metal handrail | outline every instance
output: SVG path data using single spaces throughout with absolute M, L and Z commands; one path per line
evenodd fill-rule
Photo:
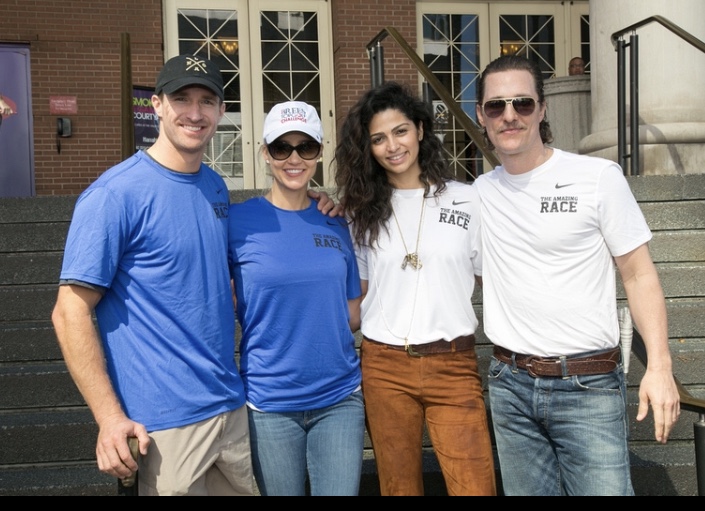
M 500 163 L 498 157 L 487 145 L 481 131 L 477 125 L 459 105 L 443 85 L 397 30 L 392 27 L 386 27 L 368 43 L 367 49 L 371 64 L 373 81 L 373 86 L 380 84 L 383 80 L 384 67 L 383 62 L 383 51 L 381 43 L 388 36 L 393 39 L 412 62 L 419 72 L 440 98 L 492 167 L 497 167 Z
M 611 39 L 616 50 L 617 48 L 617 41 L 625 34 L 636 31 L 639 28 L 648 24 L 655 22 L 660 24 L 674 33 L 684 40 L 703 52 L 705 52 L 705 42 L 699 39 L 677 25 L 662 16 L 655 15 L 657 16 L 652 16 L 612 34 Z
M 627 172 L 626 159 L 630 159 L 629 174 L 638 176 L 639 170 L 639 142 L 638 93 L 638 35 L 635 33 L 637 29 L 654 22 L 660 24 L 705 54 L 705 43 L 682 28 L 663 17 L 655 15 L 631 25 L 612 34 L 611 39 L 613 45 L 618 53 L 618 161 L 626 174 Z M 631 151 L 627 154 L 626 133 L 626 50 L 626 46 L 630 46 L 630 99 Z M 623 36 L 632 32 L 629 44 L 625 43 Z
M 696 474 L 698 486 L 698 494 L 705 497 L 705 399 L 699 399 L 690 394 L 678 379 L 674 376 L 680 399 L 680 406 L 681 410 L 691 411 L 699 414 L 699 420 L 694 423 L 694 441 L 696 458 L 695 462 L 696 466 Z M 636 329 L 633 329 L 632 352 L 646 368 L 648 360 L 645 344 L 642 337 Z

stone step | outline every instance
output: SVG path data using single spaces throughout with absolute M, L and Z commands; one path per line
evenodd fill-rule
M 67 408 L 51 408 L 32 410 L 0 410 L 0 441 L 3 448 L 0 466 L 24 465 L 75 462 L 95 462 L 95 444 L 97 437 L 97 427 L 90 412 L 86 406 Z
M 0 496 L 118 496 L 117 480 L 100 472 L 94 462 L 69 463 L 11 467 L 0 466 Z M 653 445 L 634 445 L 630 449 L 633 482 L 636 496 L 698 496 L 693 444 L 688 442 L 678 443 L 671 442 L 665 446 Z M 425 495 L 430 496 L 446 496 L 445 486 L 436 457 L 432 449 L 426 447 L 423 458 Z M 379 496 L 379 488 L 373 451 L 366 451 L 364 456 L 359 496 Z M 497 475 L 499 492 L 502 496 L 501 477 Z
M 0 325 L 25 322 L 47 321 L 51 319 L 51 314 L 56 300 L 58 285 L 53 284 L 39 285 L 0 286 Z M 668 306 L 674 308 L 690 306 L 695 307 L 705 302 L 705 297 L 698 296 L 696 292 L 697 286 L 702 283 L 701 264 L 692 266 L 696 271 L 689 270 L 687 266 L 675 266 L 664 268 L 662 278 L 666 296 L 669 300 Z M 482 296 L 479 288 L 474 295 L 473 302 L 476 306 L 476 312 L 481 313 Z M 623 299 L 625 294 L 621 290 L 618 298 Z M 693 300 L 676 300 L 685 297 Z
M 14 201 L 5 198 L 0 205 L 0 253 L 35 252 L 62 252 L 69 226 L 71 209 L 67 209 L 70 202 L 63 198 L 59 199 L 55 207 L 47 206 L 49 199 L 44 199 L 34 199 L 42 202 L 41 208 L 35 202 L 31 212 L 25 210 L 31 204 L 18 198 Z M 654 233 L 668 233 L 672 231 L 678 234 L 682 231 L 702 231 L 705 227 L 705 199 L 665 203 L 661 202 L 640 202 L 640 206 L 650 227 Z M 9 204 L 14 203 L 25 207 L 12 208 Z M 703 260 L 701 251 L 699 260 Z
M 653 260 L 658 263 L 663 262 L 703 262 L 705 251 L 705 231 L 688 231 L 675 231 L 653 232 L 653 238 L 649 244 L 651 255 Z
M 666 297 L 700 297 L 705 289 L 705 261 L 690 261 L 696 253 L 700 254 L 699 258 L 702 259 L 705 252 L 705 235 L 696 237 L 701 239 L 693 245 L 692 250 L 675 250 L 671 246 L 667 256 L 663 255 L 665 247 L 660 245 L 670 245 L 673 232 L 666 235 L 656 234 L 650 248 L 655 261 Z M 28 252 L 26 253 L 0 254 L 0 286 L 15 286 L 40 285 L 55 292 L 58 281 L 62 258 L 62 253 L 48 253 Z M 624 297 L 623 287 L 618 281 L 618 294 L 620 298 Z M 475 295 L 476 301 L 481 301 L 479 290 Z M 673 261 L 673 259 L 684 259 L 687 261 Z
M 666 299 L 675 298 L 701 298 L 705 289 L 705 262 L 682 262 L 680 263 L 656 263 L 657 269 Z M 626 297 L 620 277 L 617 280 L 617 295 L 620 300 Z M 705 254 L 705 246 L 703 249 Z
M 705 229 L 705 200 L 689 200 L 691 201 L 671 202 L 667 203 L 661 202 L 649 202 L 641 201 L 639 205 L 650 228 L 653 232 L 675 230 L 673 231 L 686 230 Z
M 1 463 L 9 464 L 57 462 L 69 454 L 72 461 L 92 459 L 97 428 L 91 415 L 66 370 L 60 363 L 33 366 L 29 368 L 12 365 L 0 365 L 0 385 L 6 389 L 15 389 L 10 393 L 4 393 L 0 398 L 0 434 L 4 446 L 10 446 L 3 454 Z M 644 371 L 638 361 L 633 361 L 629 376 L 627 397 L 631 440 L 649 442 L 653 437 L 653 424 L 651 414 L 641 423 L 636 421 L 638 402 L 638 386 Z M 693 424 L 699 420 L 698 415 L 685 410 L 671 435 L 672 440 L 693 440 Z M 481 374 L 485 375 L 489 360 L 488 349 L 483 349 L 479 351 Z M 705 386 L 699 384 L 689 386 L 689 392 L 696 397 L 702 398 L 705 394 Z M 67 438 L 74 439 L 71 453 L 67 452 Z M 430 446 L 430 440 L 426 434 L 424 445 Z M 492 418 L 488 407 L 488 415 L 491 424 Z M 366 445 L 369 449 L 371 445 L 367 438 Z M 487 388 L 485 376 L 483 388 Z
M 17 409 L 36 409 L 47 408 L 51 410 L 62 407 L 84 406 L 85 402 L 73 381 L 63 361 L 58 361 L 47 363 L 24 363 L 0 364 L 0 388 L 13 390 L 0 393 L 0 410 Z
M 630 447 L 631 468 L 634 489 L 637 496 L 698 496 L 694 448 L 691 442 L 670 442 L 666 445 L 636 444 Z M 435 455 L 432 449 L 424 449 L 424 487 L 427 496 L 447 496 L 442 474 Z M 360 489 L 360 496 L 379 496 L 379 489 L 373 452 L 367 452 L 363 464 L 363 472 Z M 498 490 L 502 496 L 501 477 L 497 473 Z M 495 465 L 499 470 L 499 464 L 497 460 Z
M 0 363 L 13 362 L 40 362 L 62 360 L 62 355 L 51 323 L 46 317 L 44 321 L 15 323 L 6 323 L 0 322 Z
M 702 338 L 705 331 L 705 300 L 701 299 L 670 299 L 666 301 L 669 327 L 668 333 L 670 339 Z
M 0 467 L 0 496 L 117 496 L 117 483 L 116 479 L 99 471 L 95 462 L 78 462 L 76 463 L 67 463 L 23 466 L 17 467 Z
M 670 441 L 665 445 L 652 442 L 645 444 L 630 444 L 630 451 L 633 485 L 637 496 L 698 496 L 697 473 L 695 462 L 695 449 L 692 441 L 674 442 Z
M 0 201 L 0 390 L 0 443 L 0 495 L 117 495 L 117 481 L 97 470 L 95 462 L 96 425 L 67 371 L 55 338 L 50 318 L 55 300 L 63 247 L 76 197 L 42 197 L 27 199 L 4 199 Z M 689 393 L 705 400 L 705 386 L 701 369 L 705 364 L 705 175 L 633 177 L 627 178 L 654 235 L 650 248 L 665 291 L 669 313 L 669 334 L 675 374 Z M 697 495 L 692 425 L 700 418 L 694 412 L 683 412 L 666 447 L 653 441 L 652 415 L 637 423 L 638 385 L 645 371 L 640 362 L 632 355 L 628 380 L 628 411 L 630 418 L 630 446 L 636 495 Z M 427 433 L 422 441 L 425 448 L 424 467 L 427 495 L 445 495 L 444 483 Z M 371 443 L 367 437 L 360 495 L 377 495 L 379 491 Z M 485 375 L 493 348 L 480 327 L 477 337 L 481 374 Z M 257 191 L 231 192 L 231 201 L 238 202 L 261 193 Z M 478 316 L 482 317 L 481 291 L 477 290 L 473 299 Z M 618 303 L 624 306 L 624 293 L 620 284 Z
M 57 296 L 58 288 L 58 284 L 5 286 L 0 287 L 0 324 L 7 324 L 12 325 L 16 323 L 43 321 L 50 321 L 52 312 Z
M 53 328 L 48 319 L 43 320 L 19 322 L 0 322 L 0 364 L 10 362 L 38 362 L 62 360 L 61 353 L 56 340 Z M 672 349 L 684 352 L 697 351 L 703 351 L 701 335 L 705 332 L 705 301 L 694 299 L 692 300 L 679 300 L 669 303 L 669 333 Z M 489 346 L 491 342 L 486 338 L 481 322 L 476 334 L 478 347 Z M 482 318 L 481 305 L 476 310 L 478 317 Z M 0 311 L 4 307 L 0 298 Z M 681 370 L 676 370 L 676 374 L 681 374 Z M 0 297 L 4 292 L 0 288 Z M 358 334 L 358 345 L 361 338 Z
M 66 222 L 57 222 L 31 223 L 28 222 L 24 223 L 0 223 L 0 253 L 28 252 L 47 251 L 63 251 L 69 224 Z
M 2 223 L 25 223 L 70 222 L 73 209 L 77 196 L 38 196 L 31 198 L 3 198 L 0 202 L 0 219 L 2 219 Z
M 59 395 L 64 398 L 57 406 L 77 405 L 82 403 L 64 364 L 50 325 L 30 324 L 22 327 L 12 328 L 0 327 L 0 376 L 1 388 L 14 390 L 0 394 L 0 402 L 10 408 L 33 408 L 50 405 Z M 705 367 L 705 339 L 677 337 L 670 340 L 674 373 L 685 387 L 689 389 L 702 385 L 702 367 Z M 477 350 L 481 374 L 486 374 L 493 347 L 480 328 L 477 337 Z M 635 385 L 642 379 L 644 368 L 633 354 L 630 359 L 629 383 Z M 692 309 L 688 306 L 683 314 L 687 316 Z M 699 312 L 705 308 L 704 304 L 695 310 Z M 704 399 L 705 395 L 695 396 Z
M 58 283 L 63 254 L 60 252 L 24 252 L 22 253 L 4 253 L 0 254 L 0 286 L 39 284 L 54 284 Z
M 631 176 L 627 177 L 631 189 L 634 195 L 639 202 L 658 202 L 681 201 L 701 200 L 705 199 L 705 174 L 690 173 L 681 175 L 653 175 Z

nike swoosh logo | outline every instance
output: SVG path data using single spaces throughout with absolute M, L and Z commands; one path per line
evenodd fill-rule
M 219 189 L 215 192 L 218 194 L 220 194 L 223 190 L 224 189 Z
M 452 202 L 453 206 L 456 206 L 464 204 L 471 202 L 472 201 L 454 201 Z
M 556 184 L 555 187 L 557 189 L 559 189 L 571 186 L 575 185 L 573 184 L 575 183 L 571 183 L 569 184 L 562 184 L 564 185 Z
M 327 221 L 327 224 L 331 226 L 339 226 L 339 223 L 338 223 L 331 221 Z

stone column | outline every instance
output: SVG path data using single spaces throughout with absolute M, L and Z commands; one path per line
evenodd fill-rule
M 551 146 L 571 152 L 578 153 L 581 140 L 590 133 L 591 119 L 591 88 L 590 75 L 575 75 L 573 76 L 555 77 L 544 82 L 544 92 L 547 103 L 547 112 L 546 116 L 551 128 L 553 139 Z
M 653 22 L 637 30 L 639 50 L 639 64 L 640 174 L 670 174 L 705 173 L 705 64 L 705 54 L 657 22 Z M 592 119 L 591 134 L 580 141 L 579 152 L 618 161 L 617 132 L 617 54 L 611 40 L 612 34 L 652 16 L 661 16 L 705 42 L 705 0 L 590 0 Z M 630 73 L 627 66 L 627 83 Z

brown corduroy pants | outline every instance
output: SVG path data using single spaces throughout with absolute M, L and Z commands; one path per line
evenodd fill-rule
M 361 348 L 361 360 L 367 425 L 374 450 L 382 495 L 399 495 L 414 496 L 423 495 L 422 439 L 425 422 L 445 480 L 448 494 L 452 496 L 496 496 L 494 460 L 485 406 L 475 350 L 413 357 L 404 352 L 364 339 Z

